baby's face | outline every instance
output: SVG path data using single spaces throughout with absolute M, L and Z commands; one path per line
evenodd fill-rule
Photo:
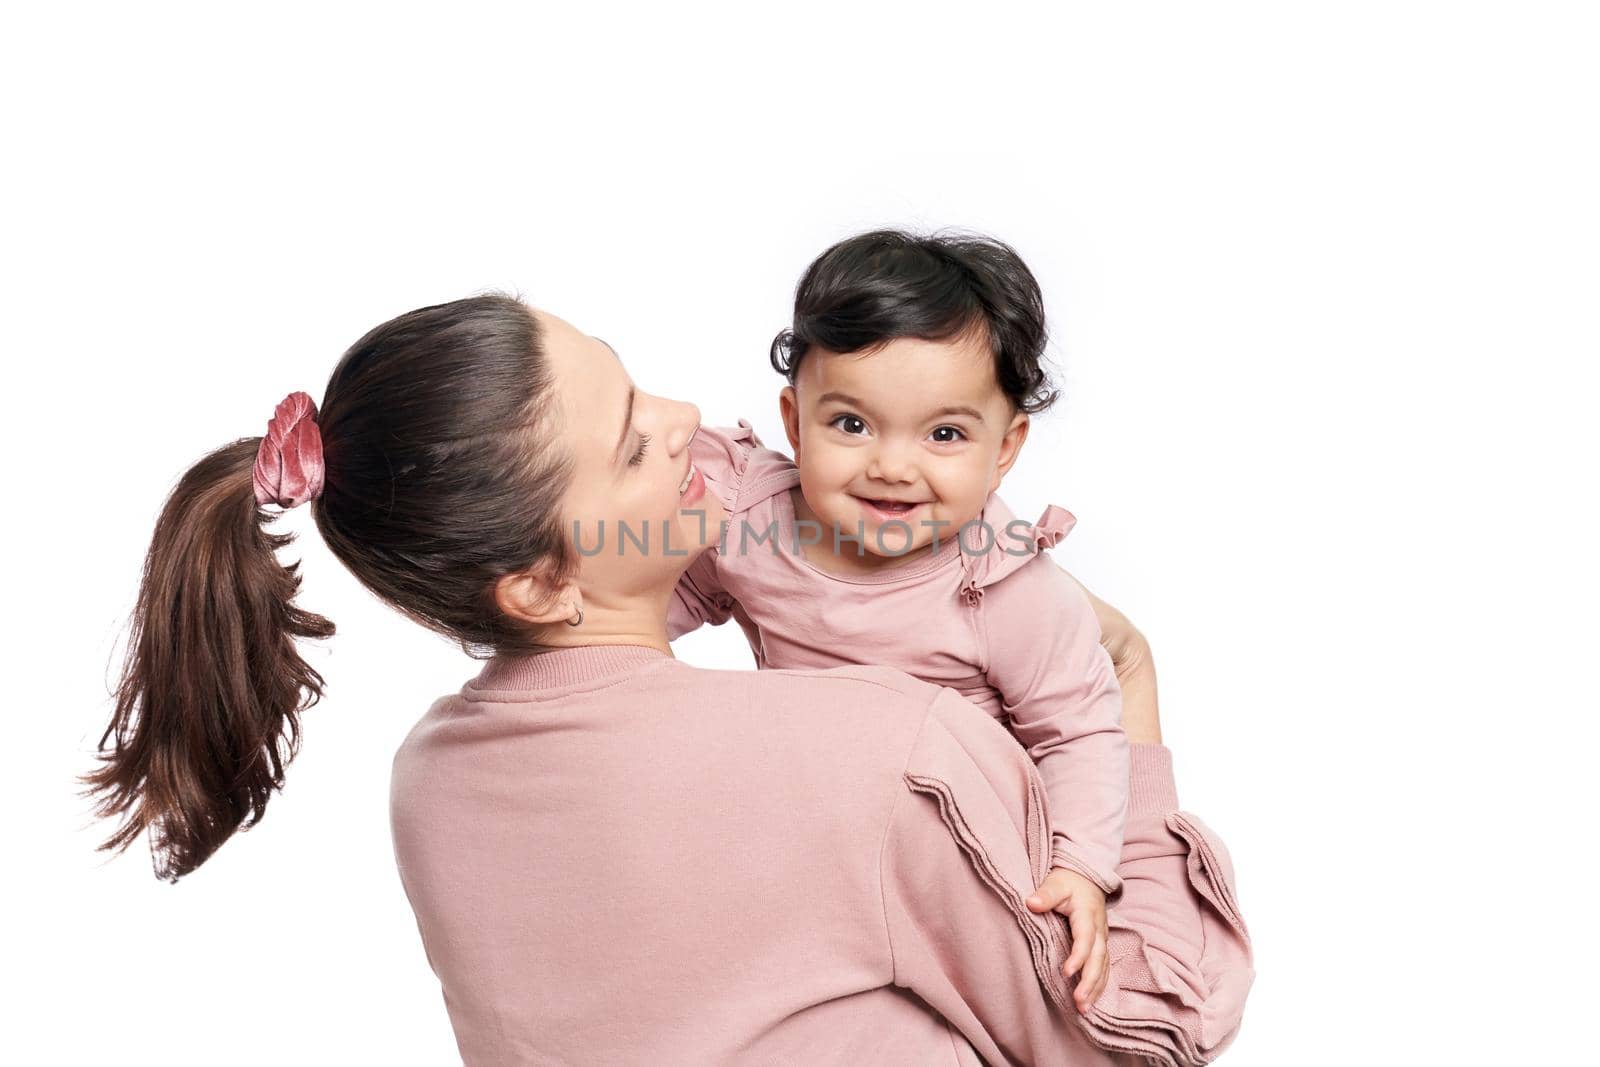
M 803 359 L 795 386 L 784 388 L 780 404 L 788 437 L 800 473 L 804 500 L 823 527 L 821 547 L 830 548 L 835 526 L 843 539 L 854 540 L 859 524 L 868 561 L 894 563 L 931 544 L 936 531 L 941 546 L 954 538 L 962 524 L 977 517 L 1015 460 L 1027 433 L 1028 415 L 1016 410 L 995 379 L 993 358 L 981 333 L 943 342 L 901 337 L 868 354 L 840 354 L 814 349 Z

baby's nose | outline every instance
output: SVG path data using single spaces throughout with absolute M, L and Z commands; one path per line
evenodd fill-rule
M 915 468 L 896 448 L 879 448 L 873 455 L 869 461 L 867 472 L 870 477 L 889 482 L 900 482 L 912 480 Z

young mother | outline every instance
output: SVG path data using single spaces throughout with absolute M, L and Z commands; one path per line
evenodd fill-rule
M 264 438 L 244 438 L 209 455 L 185 475 L 162 511 L 149 554 L 115 712 L 92 783 L 104 814 L 125 819 L 106 847 L 124 847 L 148 831 L 159 875 L 175 879 L 201 865 L 235 830 L 259 820 L 298 742 L 298 713 L 321 695 L 322 678 L 296 653 L 295 638 L 331 636 L 332 623 L 293 605 L 299 578 L 273 554 L 290 539 L 264 529 L 279 508 L 315 500 L 314 520 L 332 550 L 369 589 L 415 620 L 493 658 L 457 693 L 436 700 L 395 755 L 391 812 L 397 863 L 466 1063 L 918 1063 L 1206 1063 L 1233 1038 L 1251 972 L 1221 844 L 1177 806 L 1167 751 L 1159 743 L 1149 650 L 1115 610 L 1096 604 L 1125 685 L 1126 730 L 1136 745 L 1123 894 L 1110 908 L 1108 988 L 1083 1015 L 1072 1006 L 1065 922 L 1026 906 L 1051 857 L 1040 782 L 1024 751 L 997 722 L 953 693 L 882 667 L 760 672 L 696 670 L 672 658 L 665 630 L 677 578 L 717 537 L 722 507 L 690 473 L 687 447 L 700 422 L 694 406 L 640 392 L 607 344 L 508 296 L 487 295 L 414 311 L 375 328 L 344 354 L 317 411 L 301 392 L 280 404 Z M 653 551 L 577 551 L 601 525 L 651 531 Z

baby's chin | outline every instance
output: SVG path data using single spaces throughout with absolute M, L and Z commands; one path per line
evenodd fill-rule
M 822 527 L 822 544 L 831 546 L 831 531 L 836 528 L 839 532 L 842 553 L 856 554 L 852 546 L 859 539 L 865 555 L 884 562 L 890 562 L 932 548 L 936 540 L 940 548 L 957 537 L 961 523 L 947 519 L 941 509 L 926 503 L 901 516 L 876 516 L 866 509 L 855 506 L 855 499 L 847 494 L 837 503 L 831 501 L 827 512 L 817 514 Z M 907 548 L 906 527 L 911 531 L 912 538 Z

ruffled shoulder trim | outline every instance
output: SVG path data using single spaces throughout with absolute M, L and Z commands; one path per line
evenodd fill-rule
M 1047 506 L 1036 523 L 1028 523 L 1018 520 L 998 495 L 991 494 L 979 523 L 969 523 L 961 530 L 962 548 L 960 556 L 965 574 L 961 593 L 967 602 L 975 604 L 981 597 L 984 588 L 1001 580 L 1022 567 L 1040 552 L 1058 544 L 1074 527 L 1077 518 L 1069 511 L 1054 504 Z
M 788 457 L 767 447 L 760 441 L 748 420 L 740 418 L 734 428 L 701 426 L 689 444 L 691 459 L 699 469 L 711 491 L 730 515 L 747 510 L 755 504 L 799 483 L 798 469 Z

